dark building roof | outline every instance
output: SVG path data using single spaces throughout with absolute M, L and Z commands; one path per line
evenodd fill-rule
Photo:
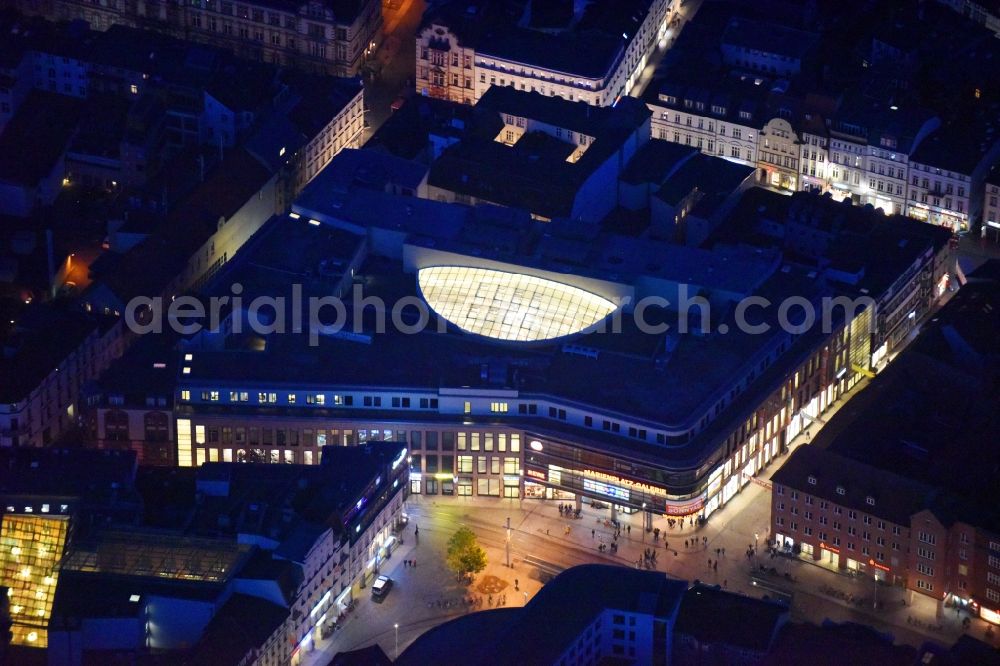
M 624 145 L 625 141 L 647 121 L 651 111 L 635 98 L 626 98 L 614 107 L 600 107 L 494 85 L 482 96 L 476 108 L 479 113 L 478 125 L 457 144 L 448 148 L 432 166 L 428 181 L 430 185 L 503 205 L 519 207 L 549 218 L 571 216 L 577 191 L 595 170 Z M 502 127 L 502 114 L 524 117 L 589 136 L 588 147 L 577 162 L 567 162 L 567 157 L 576 149 L 572 144 L 540 132 L 528 132 L 512 147 L 493 140 Z
M 32 91 L 17 111 L 0 136 L 0 180 L 31 188 L 52 172 L 77 129 L 84 105 L 82 101 L 72 97 L 41 91 Z
M 165 221 L 145 240 L 123 255 L 122 260 L 107 274 L 99 277 L 99 281 L 105 285 L 125 303 L 135 296 L 158 296 L 180 274 L 194 252 L 199 248 L 217 231 L 220 219 L 228 219 L 271 179 L 273 173 L 253 156 L 241 148 L 228 152 L 223 161 L 210 171 L 194 192 L 173 209 Z
M 335 654 L 328 666 L 389 666 L 393 663 L 384 652 L 378 643 L 369 646 Z
M 790 612 L 787 606 L 777 602 L 758 599 L 735 593 L 727 592 L 711 586 L 696 585 L 685 592 L 674 628 L 675 634 L 689 636 L 703 646 L 714 645 L 763 654 L 769 650 L 780 629 L 788 619 Z
M 707 206 L 713 203 L 717 203 L 733 194 L 746 180 L 754 175 L 755 167 L 735 163 L 719 158 L 698 154 L 685 162 L 673 173 L 665 179 L 655 196 L 671 205 L 675 205 L 696 190 L 700 196 L 697 206 Z
M 91 502 L 110 501 L 116 498 L 126 499 L 131 497 L 133 501 L 137 498 L 134 488 L 137 460 L 135 451 L 75 449 L 0 448 L 0 493 L 4 496 L 31 496 L 43 498 L 53 496 L 78 497 Z
M 220 666 L 224 664 L 237 664 L 250 652 L 263 647 L 269 638 L 281 627 L 289 616 L 289 610 L 272 602 L 245 594 L 235 593 L 219 610 L 206 627 L 201 638 L 187 663 L 193 666 Z M 283 635 L 279 640 L 286 640 Z
M 382 486 L 389 483 L 387 471 L 406 445 L 389 442 L 378 442 L 356 447 L 324 447 L 320 465 L 273 465 L 259 462 L 205 463 L 198 470 L 198 491 L 204 494 L 204 501 L 198 504 L 186 527 L 192 533 L 202 535 L 260 534 L 279 543 L 278 550 L 281 556 L 296 562 L 302 562 L 321 534 L 330 528 L 345 539 L 357 536 L 345 526 L 370 519 L 368 505 L 356 506 L 366 489 L 378 478 Z
M 425 633 L 406 649 L 396 662 L 401 665 L 414 664 L 446 663 L 451 655 L 462 654 L 469 663 L 515 664 L 536 663 L 555 663 L 568 646 L 606 609 L 649 615 L 666 620 L 674 619 L 687 586 L 686 582 L 669 578 L 661 573 L 628 568 L 594 564 L 573 567 L 564 571 L 547 584 L 521 609 L 504 609 L 479 612 L 452 621 Z
M 803 59 L 819 39 L 816 34 L 792 28 L 770 21 L 763 21 L 744 18 L 732 18 L 722 36 L 722 45 L 730 45 L 761 52 L 772 53 L 794 59 Z
M 92 334 L 105 332 L 110 320 L 46 303 L 33 303 L 15 320 L 16 324 L 0 340 L 4 348 L 0 360 L 0 402 L 12 404 L 25 400 L 33 390 Z
M 620 180 L 626 183 L 635 184 L 646 182 L 657 184 L 661 183 L 695 155 L 699 153 L 698 149 L 694 147 L 659 139 L 651 139 L 643 144 L 636 152 L 622 173 Z
M 822 627 L 808 624 L 790 623 L 785 625 L 774 647 L 765 660 L 768 664 L 797 664 L 806 663 L 817 666 L 841 666 L 845 663 L 858 664 L 879 664 L 883 666 L 911 666 L 916 663 L 917 651 L 909 645 L 894 645 L 892 635 L 880 634 L 870 627 L 851 623 L 837 624 L 827 621 Z
M 911 156 L 911 162 L 970 176 L 1000 139 L 1000 113 L 995 110 L 989 117 L 971 118 L 963 118 L 961 122 L 947 122 L 920 143 Z
M 869 466 L 822 448 L 817 443 L 798 447 L 772 477 L 772 482 L 824 499 L 847 508 L 878 516 L 900 525 L 908 525 L 910 516 L 924 508 L 932 497 L 933 491 L 930 487 L 906 479 L 898 475 Z M 873 498 L 874 504 L 868 504 L 868 498 Z

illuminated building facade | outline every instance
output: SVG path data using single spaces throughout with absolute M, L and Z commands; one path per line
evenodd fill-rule
M 69 528 L 69 516 L 54 514 L 49 504 L 40 504 L 38 514 L 34 513 L 34 506 L 22 507 L 32 512 L 14 513 L 19 507 L 9 505 L 0 525 L 0 585 L 7 586 L 12 620 L 12 644 L 46 649 L 48 642 L 48 623 L 50 618 L 59 575 L 59 566 L 67 540 Z
M 512 21 L 489 2 L 468 9 L 463 3 L 432 12 L 417 35 L 415 88 L 418 94 L 474 105 L 491 86 L 502 86 L 599 106 L 611 106 L 633 89 L 652 55 L 665 37 L 672 4 L 671 0 L 602 0 L 582 9 L 572 28 L 537 29 L 523 25 L 523 21 Z
M 116 0 L 99 4 L 75 0 L 60 0 L 44 3 L 24 0 L 16 3 L 19 10 L 27 14 L 41 15 L 53 21 L 85 20 L 96 30 L 108 30 L 112 25 L 121 24 L 161 32 L 186 39 L 224 47 L 243 57 L 342 76 L 352 76 L 358 73 L 366 58 L 381 39 L 383 25 L 380 1 L 376 0 L 348 3 L 313 0 L 307 2 L 239 4 L 220 0 L 199 0 L 183 3 L 134 4 Z
M 993 354 L 1000 287 L 1000 265 L 995 260 L 970 274 L 969 282 L 921 328 L 920 335 L 871 381 L 854 408 L 837 413 L 811 444 L 798 448 L 772 477 L 771 528 L 775 546 L 833 569 L 856 572 L 934 599 L 942 611 L 946 603 L 964 609 L 993 624 L 1000 624 L 1000 517 L 997 513 L 996 450 L 982 445 L 997 426 L 996 358 Z

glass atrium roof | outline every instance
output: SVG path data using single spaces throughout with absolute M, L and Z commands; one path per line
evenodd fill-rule
M 606 298 L 579 288 L 533 276 L 480 268 L 448 266 L 422 268 L 418 274 L 419 288 L 428 305 L 439 315 L 464 331 L 505 341 L 532 342 L 554 339 L 580 332 L 598 323 L 616 310 L 615 304 Z

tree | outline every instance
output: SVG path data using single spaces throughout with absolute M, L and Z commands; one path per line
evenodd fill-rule
M 460 580 L 485 569 L 487 562 L 486 553 L 478 544 L 475 534 L 468 527 L 461 527 L 449 539 L 446 558 L 447 564 L 456 574 Z

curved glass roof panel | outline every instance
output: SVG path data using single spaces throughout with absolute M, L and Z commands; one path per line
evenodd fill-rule
M 418 272 L 418 284 L 424 299 L 437 314 L 466 332 L 505 341 L 528 342 L 548 340 L 578 333 L 596 324 L 615 311 L 616 305 L 608 299 L 580 288 L 533 276 L 481 268 L 453 266 L 425 267 Z

